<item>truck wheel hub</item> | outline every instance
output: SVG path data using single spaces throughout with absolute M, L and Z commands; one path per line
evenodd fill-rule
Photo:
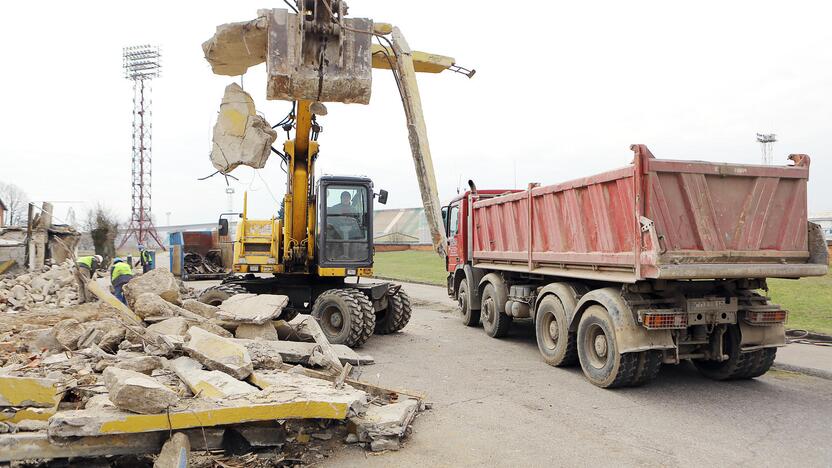
M 596 353 L 599 357 L 604 358 L 607 356 L 607 352 L 608 346 L 606 337 L 603 335 L 599 335 L 595 337 L 594 344 L 594 348 Z
M 553 342 L 557 343 L 559 336 L 559 330 L 557 322 L 553 319 L 549 324 L 548 329 L 549 335 Z

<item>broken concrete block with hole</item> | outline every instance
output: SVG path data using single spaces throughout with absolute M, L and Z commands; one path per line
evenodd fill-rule
M 265 294 L 261 295 L 253 294 L 237 294 L 230 297 L 219 306 L 219 310 L 217 314 L 217 318 L 240 323 L 261 324 L 271 321 L 279 316 L 284 308 L 288 303 L 288 296 Z
M 191 447 L 189 439 L 185 434 L 178 432 L 173 434 L 169 440 L 165 442 L 154 464 L 154 468 L 187 468 L 189 465 L 189 458 Z
M 226 398 L 233 395 L 241 395 L 260 391 L 257 387 L 236 379 L 221 371 L 206 371 L 198 361 L 187 357 L 181 357 L 168 362 L 167 367 L 175 373 L 190 389 L 194 394 L 204 398 Z
M 236 328 L 234 336 L 239 339 L 264 340 L 278 340 L 277 332 L 273 323 L 269 321 L 263 324 L 254 324 L 242 323 Z
M 256 113 L 254 103 L 250 95 L 243 90 L 238 84 L 232 83 L 226 87 L 217 120 L 213 130 L 213 145 L 210 157 L 212 164 L 217 171 L 226 174 L 240 165 L 244 165 L 258 169 L 264 167 L 271 153 L 271 146 L 277 138 L 277 134 L 265 119 Z
M 187 299 L 183 301 L 182 306 L 185 309 L 191 312 L 206 318 L 211 319 L 216 317 L 218 310 L 218 308 L 209 304 L 206 304 L 194 299 Z
M 183 349 L 191 356 L 211 370 L 218 370 L 226 373 L 238 379 L 245 379 L 254 370 L 250 355 L 244 346 L 222 337 L 199 328 L 194 327 L 187 332 L 190 339 Z
M 63 396 L 63 389 L 60 388 L 60 382 L 56 380 L 50 379 L 26 377 L 17 377 L 2 375 L 0 377 L 0 407 L 27 407 L 50 408 L 55 407 L 61 400 Z
M 154 269 L 147 273 L 135 277 L 128 283 L 123 288 L 125 298 L 130 308 L 135 310 L 134 306 L 136 301 L 141 294 L 148 293 L 153 293 L 159 296 L 163 299 L 173 304 L 181 304 L 179 286 L 176 279 L 170 271 L 162 269 Z
M 189 327 L 188 322 L 185 318 L 176 316 L 148 326 L 147 329 L 150 332 L 162 335 L 168 335 L 183 336 L 186 334 Z
M 243 75 L 249 67 L 265 62 L 266 58 L 268 21 L 264 16 L 250 21 L 223 24 L 217 27 L 214 36 L 201 45 L 206 59 L 212 67 L 213 73 L 218 75 L 235 76 Z
M 110 401 L 120 409 L 142 414 L 155 414 L 163 412 L 180 400 L 177 394 L 151 377 L 134 371 L 109 366 L 103 373 L 105 385 L 108 391 Z
M 350 426 L 354 427 L 354 431 L 361 442 L 369 442 L 371 451 L 396 450 L 400 448 L 400 441 L 414 417 L 419 407 L 419 402 L 414 399 L 407 399 L 402 401 L 381 406 L 370 406 L 364 414 L 350 418 Z

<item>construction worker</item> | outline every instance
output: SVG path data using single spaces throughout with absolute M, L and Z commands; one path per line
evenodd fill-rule
M 143 245 L 139 245 L 138 247 L 140 255 L 140 263 L 142 267 L 142 272 L 146 273 L 149 271 L 154 269 L 153 260 L 150 251 L 146 250 L 146 249 Z
M 103 257 L 100 255 L 95 255 L 91 256 L 85 256 L 77 258 L 75 274 L 78 285 L 78 289 L 79 303 L 84 303 L 92 301 L 93 297 L 87 289 L 86 282 L 92 279 L 94 272 L 100 268 L 103 262 Z
M 110 269 L 111 283 L 114 289 L 115 295 L 122 303 L 126 304 L 126 300 L 123 294 L 123 286 L 133 279 L 133 273 L 130 263 L 121 258 L 115 258 L 113 265 Z

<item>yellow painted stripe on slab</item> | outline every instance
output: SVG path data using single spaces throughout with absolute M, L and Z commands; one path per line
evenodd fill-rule
M 63 396 L 63 392 L 58 389 L 58 381 L 49 379 L 22 377 L 0 376 L 0 406 L 27 406 L 51 408 L 58 404 Z
M 418 51 L 411 52 L 415 72 L 431 73 L 439 73 L 447 69 L 455 63 L 455 59 L 451 57 L 434 54 Z M 374 43 L 371 45 L 372 63 L 372 68 L 389 69 L 391 61 L 395 65 L 396 60 L 395 55 L 390 49 Z M 386 50 L 387 55 L 383 54 Z
M 26 420 L 37 420 L 46 421 L 57 412 L 58 408 L 57 404 L 50 408 L 23 408 L 18 410 L 0 411 L 0 421 L 16 423 Z
M 99 434 L 135 433 L 165 430 L 174 430 L 204 426 L 204 427 L 231 424 L 280 419 L 305 419 L 310 418 L 333 419 L 346 419 L 348 404 L 344 403 L 310 401 L 285 403 L 256 405 L 240 407 L 233 407 L 204 410 L 195 410 L 166 414 L 143 415 L 139 414 L 119 415 L 114 420 L 102 422 L 98 431 Z

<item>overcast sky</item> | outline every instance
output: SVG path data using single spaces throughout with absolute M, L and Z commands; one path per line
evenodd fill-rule
M 420 76 L 420 89 L 443 203 L 453 196 L 461 180 L 474 179 L 480 188 L 521 188 L 528 182 L 554 183 L 629 164 L 631 143 L 646 143 L 657 157 L 755 163 L 761 158 L 755 132 L 776 132 L 775 161 L 782 164 L 789 153 L 807 153 L 812 157 L 809 212 L 832 211 L 832 92 L 832 30 L 825 2 L 620 2 L 503 2 L 422 0 L 418 2 L 351 0 L 349 13 L 399 25 L 413 48 L 453 56 L 460 65 L 478 69 L 474 79 L 450 73 Z M 208 159 L 211 131 L 225 86 L 235 79 L 213 75 L 199 48 L 220 23 L 253 19 L 258 8 L 281 7 L 281 1 L 175 1 L 127 2 L 6 2 L 0 20 L 2 105 L 0 109 L 0 179 L 22 186 L 33 200 L 59 200 L 56 216 L 64 217 L 70 205 L 80 214 L 99 201 L 129 217 L 132 89 L 122 72 L 122 46 L 149 43 L 162 46 L 163 75 L 153 82 L 153 208 L 158 224 L 165 224 L 167 211 L 173 224 L 211 222 L 227 207 L 224 179 L 195 180 L 214 171 Z M 420 204 L 401 106 L 389 71 L 376 69 L 370 106 L 331 104 L 322 122 L 320 173 L 367 175 L 390 193 L 388 207 L 412 207 Z M 243 191 L 249 190 L 250 210 L 257 216 L 271 216 L 284 192 L 285 179 L 276 157 L 258 174 L 247 168 L 237 169 L 235 208 L 240 210 Z M 265 66 L 249 69 L 243 84 L 272 124 L 284 117 L 291 103 L 265 100 Z

